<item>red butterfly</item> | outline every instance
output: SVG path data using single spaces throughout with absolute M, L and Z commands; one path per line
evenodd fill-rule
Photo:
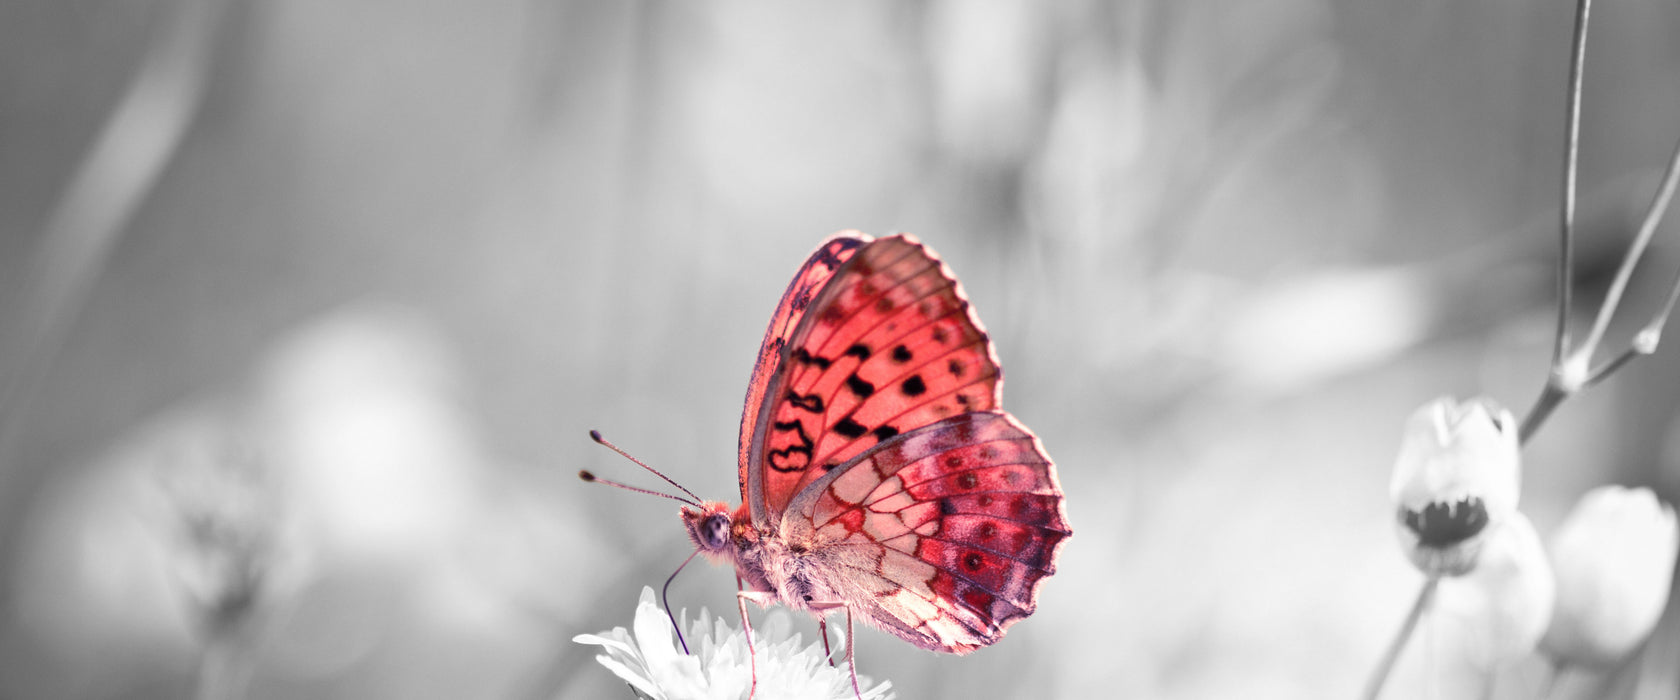
M 992 644 L 1014 623 L 1035 612 L 1039 583 L 1053 572 L 1061 544 L 1071 534 L 1055 469 L 1036 436 L 999 407 L 1002 376 L 994 348 L 950 269 L 908 233 L 877 239 L 849 230 L 826 240 L 800 268 L 773 314 L 749 383 L 739 437 L 739 478 L 743 504 L 733 511 L 723 502 L 698 502 L 682 508 L 681 517 L 698 552 L 737 570 L 743 620 L 746 600 L 809 611 L 818 618 L 826 646 L 826 615 L 844 610 L 847 615 L 846 655 L 857 687 L 851 632 L 852 615 L 924 649 L 961 654 Z

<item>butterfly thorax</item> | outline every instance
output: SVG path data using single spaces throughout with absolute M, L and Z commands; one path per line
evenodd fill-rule
M 761 532 L 751 524 L 748 509 L 744 506 L 731 513 L 726 504 L 719 502 L 704 502 L 697 508 L 682 508 L 681 515 L 686 529 L 697 550 L 715 563 L 733 565 L 747 590 L 771 594 L 784 604 L 797 609 L 819 611 L 827 609 L 824 604 L 844 599 L 822 575 L 814 545 L 807 537 L 787 537 L 789 533 Z
M 809 611 L 821 617 L 836 609 L 836 604 L 852 599 L 851 592 L 841 590 L 832 573 L 834 569 L 834 551 L 819 546 L 808 537 L 784 531 L 760 538 L 759 546 L 745 552 L 737 562 L 737 569 L 745 579 L 757 578 L 763 582 L 762 589 L 773 594 L 782 604 L 795 609 Z

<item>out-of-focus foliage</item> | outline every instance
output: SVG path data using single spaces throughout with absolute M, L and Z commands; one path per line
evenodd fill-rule
M 15 333 L 30 313 L 47 223 L 158 39 L 193 0 L 10 0 L 0 4 L 0 380 L 30 367 L 26 403 L 0 409 L 0 697 L 184 697 L 197 684 L 210 621 L 236 622 L 237 682 L 254 698 L 624 697 L 627 692 L 572 636 L 625 625 L 642 586 L 660 583 L 688 553 L 671 503 L 577 483 L 580 467 L 643 484 L 648 477 L 586 439 L 593 427 L 703 496 L 734 500 L 738 402 L 768 314 L 802 256 L 833 230 L 914 231 L 954 267 L 996 342 L 1008 377 L 1004 405 L 1038 433 L 1059 465 L 1075 533 L 1034 615 L 996 646 L 962 658 L 919 652 L 872 630 L 858 634 L 858 669 L 909 698 L 1012 697 L 1294 698 L 1353 695 L 1403 614 L 1419 577 L 1394 550 L 1387 482 L 1403 417 L 1430 396 L 1486 394 L 1520 408 L 1538 391 L 1546 363 L 1569 9 L 1566 4 L 1286 0 L 591 3 L 254 0 L 221 5 L 182 138 L 117 232 L 41 361 Z M 1582 295 L 1596 295 L 1680 130 L 1676 5 L 1648 0 L 1600 6 L 1586 71 Z M 1649 484 L 1671 502 L 1680 490 L 1680 352 L 1668 347 L 1562 410 L 1524 453 L 1524 508 L 1544 538 L 1579 492 L 1605 481 Z M 672 586 L 673 606 L 733 610 L 731 573 L 694 565 Z M 1680 638 L 1672 611 L 1651 642 L 1647 676 L 1673 689 Z M 1658 303 L 1666 271 L 1630 290 L 1630 324 Z M 1425 684 L 1426 642 L 1403 661 L 1394 693 Z M 1646 269 L 1680 267 L 1670 225 Z M 206 491 L 240 502 L 205 508 Z

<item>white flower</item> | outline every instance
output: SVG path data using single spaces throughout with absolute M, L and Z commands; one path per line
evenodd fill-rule
M 1532 654 L 1545 632 L 1552 615 L 1556 589 L 1544 548 L 1530 521 L 1520 511 L 1489 528 L 1477 567 L 1467 575 L 1440 580 L 1436 603 L 1437 629 L 1450 635 L 1447 645 L 1455 648 L 1460 660 L 1486 673 Z
M 1553 536 L 1550 549 L 1556 574 L 1558 593 L 1552 626 L 1547 633 L 1542 647 L 1559 661 L 1603 668 L 1613 667 L 1648 637 L 1663 612 L 1670 590 L 1680 536 L 1673 509 L 1659 502 L 1650 489 L 1603 486 L 1585 494 Z
M 1516 513 L 1520 486 L 1520 467 L 1517 425 L 1510 412 L 1484 396 L 1461 403 L 1443 396 L 1420 407 L 1407 422 L 1392 476 L 1391 495 L 1398 510 L 1397 532 L 1411 562 L 1430 576 L 1458 576 L 1473 569 L 1488 532 L 1501 521 Z
M 692 654 L 684 654 L 677 645 L 667 615 L 656 603 L 652 589 L 644 586 L 633 623 L 634 634 L 622 627 L 597 635 L 585 634 L 574 637 L 576 643 L 601 645 L 607 653 L 595 659 L 632 686 L 642 696 L 659 700 L 745 700 L 751 688 L 754 666 L 749 658 L 745 634 L 704 610 L 688 626 L 686 639 Z M 786 617 L 772 617 L 765 630 L 754 630 L 757 684 L 753 700 L 812 699 L 856 700 L 847 664 L 830 665 L 819 641 L 802 648 L 798 635 L 787 635 Z M 872 688 L 861 674 L 857 679 L 865 700 L 888 700 L 893 697 L 888 681 Z

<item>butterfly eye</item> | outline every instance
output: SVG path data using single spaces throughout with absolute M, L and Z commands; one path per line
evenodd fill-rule
M 730 521 L 728 516 L 720 513 L 708 517 L 703 524 L 701 531 L 704 546 L 708 549 L 721 549 L 727 544 Z

